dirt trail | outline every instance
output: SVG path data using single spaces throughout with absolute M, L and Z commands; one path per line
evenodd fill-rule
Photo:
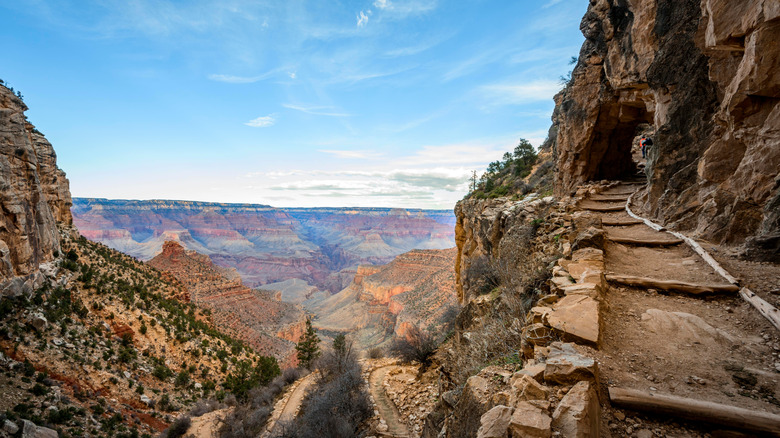
M 398 438 L 406 438 L 410 436 L 409 432 L 406 426 L 400 419 L 400 415 L 394 403 L 387 395 L 383 384 L 388 373 L 392 370 L 401 367 L 394 365 L 389 365 L 374 370 L 370 375 L 369 379 L 370 393 L 373 398 L 381 419 L 385 422 L 388 428 L 386 432 L 382 432 L 387 436 Z
M 315 373 L 311 373 L 298 381 L 284 404 L 280 407 L 275 407 L 274 411 L 271 416 L 266 427 L 266 432 L 260 436 L 263 438 L 272 437 L 279 422 L 285 422 L 293 420 L 297 414 L 309 388 L 316 382 Z
M 224 419 L 233 408 L 227 408 L 210 412 L 197 417 L 193 417 L 190 428 L 185 435 L 188 436 L 193 436 L 196 438 L 217 438 L 219 429 L 220 428 Z
M 767 412 L 780 413 L 780 337 L 772 325 L 736 294 L 695 295 L 627 286 L 611 283 L 606 295 L 602 347 L 596 354 L 601 365 L 602 382 L 609 387 L 621 387 L 705 400 Z M 605 261 L 608 274 L 639 276 L 660 280 L 675 280 L 695 283 L 728 284 L 726 280 L 685 244 L 662 246 L 617 243 L 608 239 L 629 237 L 641 240 L 673 238 L 670 234 L 653 230 L 642 223 L 628 226 L 604 226 L 608 238 L 605 250 Z M 603 427 L 614 436 L 631 436 L 637 425 L 623 422 L 624 415 L 608 409 L 602 417 Z M 625 212 L 593 212 L 592 207 L 615 205 L 614 201 L 588 200 L 584 207 L 605 219 L 622 221 L 630 218 Z M 621 184 L 599 194 L 596 199 L 636 190 L 642 186 Z M 673 419 L 644 418 L 648 426 L 663 427 L 662 422 L 671 423 Z M 730 272 L 738 277 L 750 274 L 746 272 Z M 693 432 L 692 436 L 708 436 L 701 432 Z M 705 243 L 706 250 L 715 249 Z

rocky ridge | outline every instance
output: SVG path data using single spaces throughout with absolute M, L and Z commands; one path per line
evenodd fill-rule
M 641 199 L 648 214 L 668 226 L 720 244 L 738 246 L 747 243 L 742 250 L 749 257 L 776 260 L 780 251 L 780 187 L 778 177 L 780 160 L 780 76 L 776 74 L 780 57 L 780 9 L 774 0 L 752 0 L 736 3 L 723 0 L 663 0 L 648 2 L 592 0 L 580 26 L 586 39 L 568 86 L 557 95 L 550 140 L 556 153 L 556 194 L 570 194 L 581 182 L 632 175 L 636 168 L 630 153 L 639 131 L 650 131 L 654 139 L 646 167 L 648 186 Z
M 281 301 L 279 294 L 267 291 L 252 290 L 243 284 L 236 270 L 216 266 L 207 255 L 184 249 L 178 242 L 169 241 L 164 243 L 162 252 L 147 263 L 153 267 L 171 275 L 179 281 L 187 291 L 191 301 L 199 307 L 210 310 L 213 321 L 222 329 L 245 341 L 261 354 L 277 357 L 281 363 L 289 366 L 295 364 L 294 344 L 298 341 L 305 328 L 305 314 L 299 306 Z

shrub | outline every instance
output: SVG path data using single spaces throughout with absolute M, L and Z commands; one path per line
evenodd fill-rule
M 188 371 L 184 370 L 181 370 L 177 375 L 175 381 L 175 386 L 177 387 L 181 387 L 186 386 L 189 384 L 190 380 L 190 375 Z
M 170 427 L 163 432 L 162 436 L 166 438 L 178 438 L 184 435 L 189 429 L 191 425 L 191 420 L 189 416 L 185 415 L 176 419 L 171 425 Z
M 173 375 L 173 373 L 166 365 L 162 364 L 155 365 L 152 375 L 160 380 L 165 380 Z
M 384 357 L 384 352 L 382 348 L 378 347 L 374 347 L 374 348 L 369 349 L 367 354 L 369 358 L 374 359 L 379 359 Z
M 408 332 L 407 338 L 395 338 L 390 348 L 390 353 L 407 362 L 417 361 L 421 364 L 423 370 L 429 366 L 433 355 L 436 351 L 437 346 L 433 336 L 416 328 Z
M 371 404 L 362 379 L 359 367 L 356 362 L 348 370 L 333 380 L 318 387 L 306 402 L 303 408 L 303 415 L 296 419 L 293 430 L 297 436 L 340 437 L 357 436 L 359 428 L 372 414 Z

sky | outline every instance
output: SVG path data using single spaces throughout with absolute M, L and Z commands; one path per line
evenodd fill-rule
M 268 204 L 281 207 L 346 206 L 450 209 L 466 194 L 471 171 L 481 172 L 525 137 L 538 147 L 547 135 L 554 98 L 583 41 L 578 25 L 589 3 L 585 0 L 309 0 L 0 0 L 1 78 L 24 95 L 28 118 L 54 144 L 59 166 L 67 172 L 73 196 L 131 199 L 174 199 Z

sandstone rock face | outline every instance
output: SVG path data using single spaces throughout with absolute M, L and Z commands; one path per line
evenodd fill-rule
M 600 406 L 596 390 L 590 382 L 582 381 L 572 387 L 561 401 L 553 414 L 552 426 L 556 431 L 560 432 L 561 436 L 576 438 L 593 438 L 600 437 Z
M 580 27 L 586 39 L 569 84 L 557 97 L 553 119 L 554 147 L 557 156 L 556 193 L 569 194 L 576 185 L 589 180 L 612 179 L 634 174 L 636 166 L 631 157 L 631 148 L 640 130 L 654 131 L 646 169 L 650 187 L 641 199 L 649 213 L 667 225 L 721 244 L 742 244 L 747 239 L 746 254 L 758 258 L 777 259 L 780 247 L 780 147 L 780 45 L 780 9 L 775 0 L 661 0 L 648 2 L 605 0 L 592 0 Z
M 28 293 L 42 282 L 39 265 L 54 260 L 60 252 L 59 234 L 56 225 L 58 221 L 70 226 L 71 220 L 70 209 L 71 201 L 68 182 L 63 171 L 56 167 L 56 155 L 50 143 L 28 122 L 24 112 L 28 107 L 6 87 L 0 85 L 0 212 L 0 290 L 0 294 L 18 295 L 23 292 Z
M 579 353 L 575 348 L 573 344 L 567 343 L 554 342 L 550 346 L 549 354 L 547 358 L 544 375 L 545 381 L 557 383 L 561 384 L 574 383 L 581 381 L 598 381 L 598 373 L 597 364 L 594 359 L 585 356 Z
M 477 438 L 506 438 L 508 435 L 508 428 L 512 415 L 513 409 L 507 406 L 500 405 L 494 407 L 482 416 L 480 420 L 481 424 L 477 434 Z
M 294 346 L 305 329 L 305 315 L 300 307 L 274 298 L 269 292 L 252 290 L 244 285 L 236 271 L 216 266 L 207 255 L 184 249 L 179 243 L 170 241 L 164 244 L 162 253 L 148 262 L 152 266 L 171 275 L 185 287 L 189 294 L 188 299 L 200 306 L 212 310 L 213 320 L 220 329 L 228 331 L 250 344 L 258 353 L 277 357 L 282 365 L 292 365 L 294 361 Z
M 458 202 L 455 208 L 455 239 L 458 251 L 455 263 L 456 286 L 459 301 L 464 304 L 474 299 L 485 286 L 484 279 L 488 270 L 501 256 L 511 259 L 517 258 L 512 253 L 527 245 L 534 226 L 534 221 L 543 209 L 547 207 L 553 202 L 552 198 L 539 199 L 534 193 L 517 202 L 506 198 L 480 200 L 476 199 L 465 199 Z
M 541 409 L 525 401 L 521 401 L 516 407 L 511 419 L 509 427 L 513 437 L 524 438 L 547 438 L 551 437 L 551 417 Z
M 187 249 L 208 255 L 219 266 L 235 268 L 248 286 L 253 287 L 295 279 L 303 280 L 317 288 L 335 293 L 344 288 L 344 277 L 339 271 L 353 268 L 359 264 L 383 264 L 392 261 L 396 256 L 413 249 L 442 249 L 454 246 L 453 231 L 454 218 L 451 212 L 438 210 L 405 210 L 381 208 L 275 208 L 267 205 L 214 203 L 158 200 L 134 201 L 76 198 L 73 209 L 74 221 L 84 236 L 146 261 L 160 252 L 164 241 L 177 241 Z

